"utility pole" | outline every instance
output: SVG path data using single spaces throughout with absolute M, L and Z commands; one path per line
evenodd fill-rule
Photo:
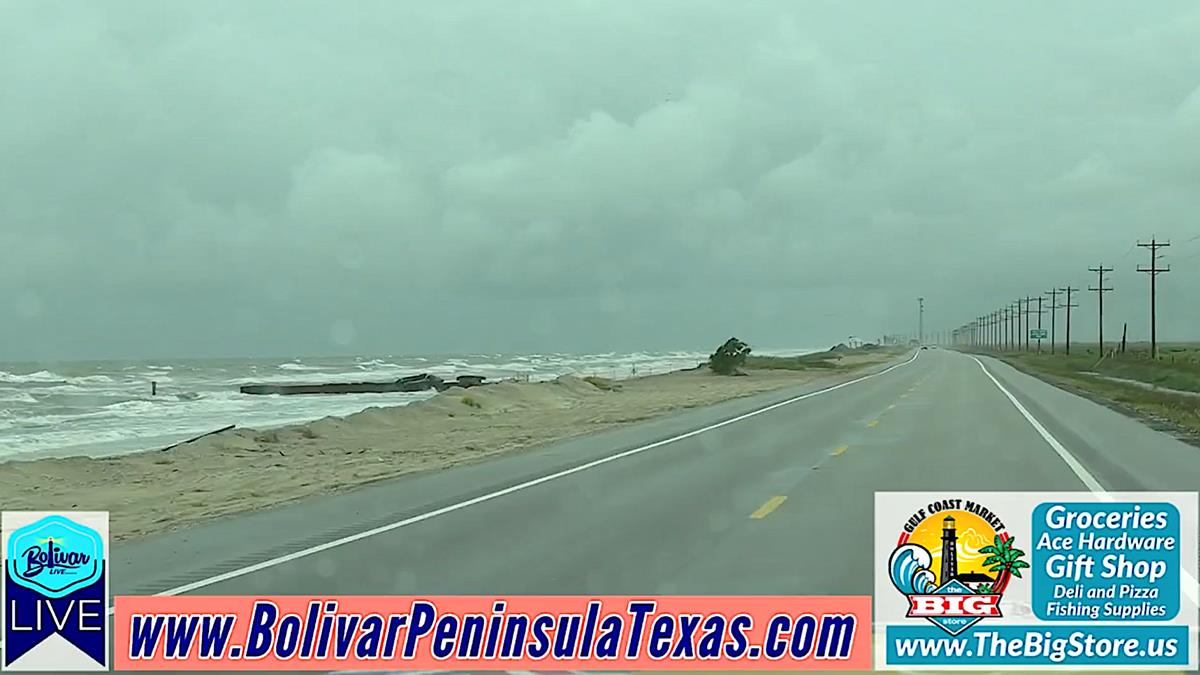
M 1022 324 L 1025 313 L 1024 306 L 1022 298 L 1018 298 L 1015 302 L 1015 306 L 1016 316 L 1014 333 L 1015 349 L 1019 350 L 1023 350 L 1022 328 Z
M 1002 309 L 1004 319 L 1003 334 L 1003 350 L 1008 351 L 1010 344 L 1011 326 L 1010 307 L 1005 305 Z
M 1016 303 L 1012 303 L 1008 306 L 1010 319 L 1009 324 L 1009 349 L 1014 351 L 1017 347 L 1016 338 L 1017 336 L 1018 328 L 1017 324 L 1019 320 L 1016 308 Z
M 1026 319 L 1025 326 L 1025 348 L 1027 352 L 1031 350 L 1030 338 L 1029 334 L 1032 328 L 1031 323 L 1029 319 L 1029 315 L 1035 313 L 1032 309 L 1032 304 L 1035 298 L 1031 296 L 1026 296 L 1025 301 L 1025 315 Z M 1041 297 L 1037 298 L 1039 309 L 1037 310 L 1039 327 L 1041 322 Z M 1040 354 L 1040 340 L 1039 338 L 1038 349 Z
M 1003 351 L 1008 349 L 1008 322 L 1009 320 L 1007 307 L 1003 307 L 999 310 L 1001 323 L 1000 328 L 1000 350 Z
M 1021 347 L 1021 317 L 1025 315 L 1025 311 L 1021 305 L 1021 300 L 1019 297 L 1016 301 L 1016 328 L 1014 331 L 1013 336 L 1016 340 L 1016 347 L 1019 351 Z
M 1051 296 L 1050 308 L 1051 314 L 1051 354 L 1055 355 L 1056 331 L 1056 311 L 1058 307 L 1058 296 L 1060 291 L 1057 287 L 1045 293 Z
M 1078 307 L 1078 303 L 1071 303 L 1072 294 L 1080 289 L 1069 286 L 1059 290 L 1066 294 L 1066 302 L 1064 306 L 1066 310 L 1066 324 L 1065 347 L 1065 352 L 1068 356 L 1070 353 L 1071 321 L 1071 308 Z
M 1009 310 L 1013 312 L 1013 318 L 1012 327 L 1013 331 L 1012 342 L 1013 351 L 1020 350 L 1021 346 L 1021 301 L 1017 300 L 1012 305 L 1008 305 Z
M 1098 274 L 1098 285 L 1095 287 L 1089 287 L 1089 291 L 1097 292 L 1098 296 L 1098 336 L 1100 357 L 1103 357 L 1104 352 L 1103 315 L 1103 298 L 1105 292 L 1111 292 L 1113 288 L 1104 286 L 1104 275 L 1109 272 L 1113 271 L 1112 267 L 1106 268 L 1102 264 L 1095 268 L 1089 268 L 1089 271 L 1094 272 Z
M 1156 278 L 1158 274 L 1171 271 L 1169 265 L 1165 268 L 1157 268 L 1157 260 L 1161 257 L 1157 255 L 1157 249 L 1171 246 L 1169 242 L 1162 243 L 1153 238 L 1149 243 L 1138 242 L 1137 246 L 1150 249 L 1151 259 L 1149 268 L 1139 265 L 1137 271 L 1150 274 L 1150 294 L 1151 356 L 1152 361 L 1157 359 L 1156 318 Z
M 1040 337 L 1042 328 L 1043 299 L 1040 295 L 1037 299 L 1038 309 L 1037 308 L 1039 337 L 1037 339 L 1037 351 L 1040 355 L 1042 352 L 1042 338 Z
M 918 343 L 919 345 L 924 344 L 923 325 L 924 297 L 918 297 L 919 309 Z

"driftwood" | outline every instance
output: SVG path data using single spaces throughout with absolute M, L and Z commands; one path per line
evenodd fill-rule
M 174 444 L 161 449 L 161 451 L 167 451 L 180 446 L 185 445 L 206 437 L 234 429 L 237 426 L 232 424 L 213 431 L 207 432 L 186 440 Z

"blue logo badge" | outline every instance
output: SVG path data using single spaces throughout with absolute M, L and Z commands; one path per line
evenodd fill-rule
M 15 530 L 9 538 L 6 558 L 9 564 L 10 579 L 17 584 L 48 598 L 61 598 L 100 579 L 104 571 L 104 543 L 97 531 L 54 514 L 32 524 Z
M 4 646 L 0 670 L 20 671 L 37 670 L 108 670 L 108 608 L 106 530 L 108 514 L 104 512 L 66 512 L 55 514 L 4 511 L 0 515 L 5 541 L 2 570 L 4 605 L 0 610 Z M 68 644 L 48 647 L 45 640 L 55 635 Z

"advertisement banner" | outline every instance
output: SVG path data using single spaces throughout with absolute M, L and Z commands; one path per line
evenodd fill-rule
M 864 670 L 870 668 L 870 597 L 724 596 L 625 597 L 621 596 L 458 596 L 424 597 L 370 596 L 313 597 L 193 596 L 167 597 L 118 596 L 115 600 L 115 665 L 117 670 L 468 670 L 545 671 L 710 670 Z
M 879 637 L 875 662 L 878 669 L 1139 669 L 1195 669 L 1197 665 L 1197 493 L 1038 493 L 1026 492 L 962 493 L 880 492 L 875 500 L 875 611 Z

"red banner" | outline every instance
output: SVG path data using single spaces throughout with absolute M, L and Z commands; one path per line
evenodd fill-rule
M 451 596 L 429 597 L 371 596 L 180 596 L 116 597 L 114 664 L 117 670 L 540 670 L 866 670 L 870 668 L 871 608 L 869 596 L 682 596 L 660 597 L 600 596 Z

